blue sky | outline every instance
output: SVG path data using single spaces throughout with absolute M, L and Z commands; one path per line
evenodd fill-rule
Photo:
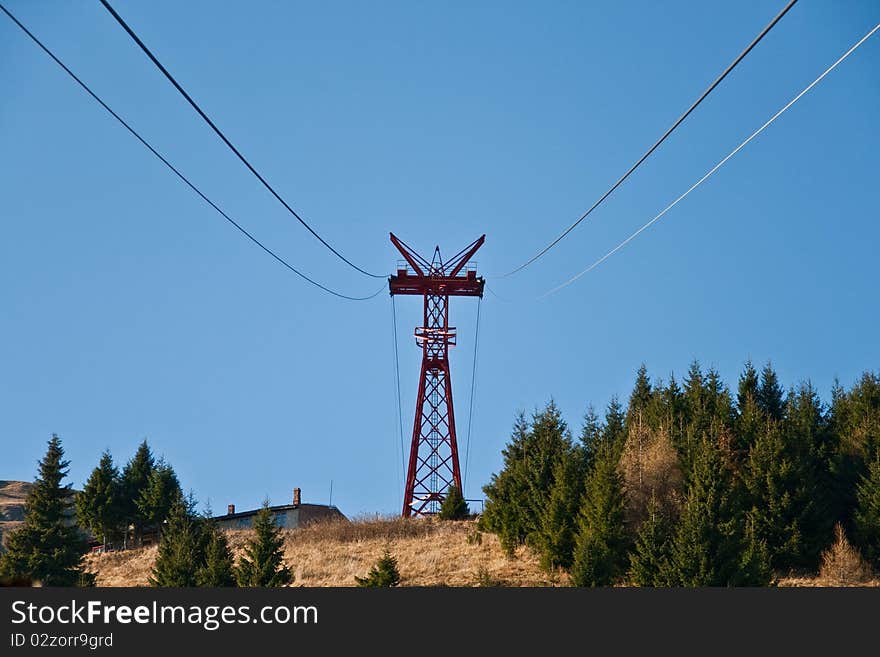
M 115 7 L 247 156 L 325 238 L 368 270 L 390 273 L 397 259 L 388 231 L 427 253 L 437 244 L 449 255 L 486 232 L 477 263 L 496 293 L 483 299 L 474 420 L 465 493 L 471 499 L 499 466 L 515 413 L 556 400 L 575 431 L 588 404 L 602 408 L 614 394 L 626 397 L 640 362 L 655 376 L 681 375 L 695 357 L 734 384 L 745 359 L 773 362 L 786 386 L 809 377 L 826 399 L 835 376 L 846 386 L 879 363 L 876 254 L 880 36 L 875 36 L 725 167 L 632 244 L 575 284 L 539 303 L 533 298 L 586 266 L 667 205 L 880 21 L 876 1 L 802 0 L 655 154 L 598 210 L 544 259 L 512 278 L 496 278 L 530 256 L 582 213 L 672 122 L 779 10 L 784 2 L 675 2 L 231 3 L 116 0 Z M 62 436 L 79 487 L 106 447 L 123 463 L 144 437 L 175 466 L 184 485 L 215 509 L 285 502 L 296 485 L 307 502 L 333 501 L 347 514 L 398 512 L 402 493 L 389 297 L 358 303 L 340 301 L 307 286 L 236 233 L 82 92 L 4 16 L 0 21 L 0 299 L 0 479 L 30 479 L 52 431 Z M 97 2 L 4 0 L 9 9 L 219 205 L 305 272 L 352 295 L 374 292 L 380 285 L 337 262 L 263 190 L 159 74 Z M 451 307 L 460 338 L 452 360 L 461 449 L 464 445 L 477 301 L 458 298 Z M 397 304 L 404 430 L 411 425 L 420 354 L 410 336 L 422 313 L 419 299 L 399 298 Z

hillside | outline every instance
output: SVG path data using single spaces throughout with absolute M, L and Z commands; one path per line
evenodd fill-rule
M 20 525 L 24 518 L 24 508 L 26 497 L 34 485 L 28 482 L 0 480 L 0 542 L 2 537 Z
M 398 560 L 403 586 L 477 586 L 483 584 L 518 586 L 548 586 L 564 584 L 566 577 L 554 577 L 540 570 L 537 557 L 523 550 L 513 559 L 505 558 L 496 536 L 476 531 L 476 521 L 448 522 L 394 519 L 377 519 L 368 521 L 319 523 L 305 528 L 285 531 L 285 556 L 295 575 L 294 586 L 354 586 L 356 577 L 365 575 L 387 547 Z M 157 551 L 156 546 L 124 552 L 92 554 L 87 557 L 87 568 L 97 573 L 98 586 L 145 586 Z M 238 554 L 247 539 L 248 530 L 228 532 L 233 551 Z
M 375 519 L 352 522 L 336 522 L 316 524 L 307 528 L 285 531 L 285 556 L 295 575 L 294 586 L 320 587 L 353 586 L 355 576 L 365 575 L 387 546 L 398 561 L 403 586 L 510 586 L 514 587 L 563 586 L 568 584 L 567 574 L 548 574 L 540 568 L 537 556 L 524 547 L 512 559 L 505 556 L 495 535 L 477 531 L 475 521 L 448 522 L 394 519 Z M 130 551 L 88 555 L 86 568 L 97 573 L 98 586 L 145 586 L 158 550 L 155 546 Z M 782 578 L 780 586 L 827 586 L 836 584 L 813 576 Z M 247 539 L 248 531 L 228 532 L 233 550 L 238 554 Z M 864 584 L 880 587 L 879 579 Z

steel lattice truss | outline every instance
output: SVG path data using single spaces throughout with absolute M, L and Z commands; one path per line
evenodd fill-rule
M 449 364 L 449 347 L 456 344 L 455 328 L 448 325 L 449 296 L 482 296 L 485 280 L 477 277 L 475 268 L 467 268 L 468 261 L 484 242 L 484 235 L 457 254 L 451 261 L 444 263 L 437 247 L 430 263 L 391 234 L 391 240 L 406 260 L 389 280 L 390 294 L 421 295 L 424 299 L 423 326 L 415 328 L 415 338 L 423 353 L 403 507 L 403 516 L 423 516 L 438 512 L 448 488 L 453 484 L 462 489 Z

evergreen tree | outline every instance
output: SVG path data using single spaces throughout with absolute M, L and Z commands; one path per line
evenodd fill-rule
M 584 457 L 585 464 L 589 464 L 593 454 L 599 447 L 602 440 L 603 426 L 593 407 L 589 406 L 585 415 L 580 437 L 580 447 Z
M 76 515 L 80 526 L 91 531 L 96 538 L 106 544 L 118 537 L 122 521 L 122 508 L 120 474 L 113 462 L 110 452 L 106 450 L 102 455 L 98 466 L 94 469 L 81 492 L 76 495 Z
M 677 445 L 685 478 L 689 478 L 695 456 L 701 442 L 709 433 L 711 419 L 708 407 L 708 394 L 706 388 L 705 379 L 698 361 L 694 360 L 691 364 L 684 382 L 683 399 L 683 409 L 684 431 L 679 434 L 679 441 Z
M 681 442 L 676 438 L 681 434 L 684 416 L 684 404 L 683 393 L 676 380 L 674 374 L 671 374 L 669 383 L 661 392 L 662 409 L 661 422 L 661 427 L 668 431 L 674 443 Z
M 587 477 L 582 503 L 578 516 L 577 533 L 571 575 L 572 583 L 576 586 L 611 586 L 625 572 L 627 541 L 624 520 L 625 503 L 621 478 L 617 468 L 617 460 L 612 450 L 606 449 L 598 454 Z
M 181 495 L 172 504 L 167 517 L 167 524 L 161 536 L 158 553 L 148 582 L 155 587 L 193 587 L 198 585 L 198 575 L 204 566 L 205 556 L 205 548 L 201 522 L 194 512 L 192 503 L 187 504 Z
M 866 372 L 850 391 L 845 393 L 837 382 L 832 391 L 832 405 L 829 420 L 829 429 L 835 440 L 831 468 L 834 478 L 834 515 L 847 524 L 851 523 L 857 503 L 856 493 L 859 482 L 868 471 L 869 466 L 880 452 L 880 375 Z
M 453 484 L 448 489 L 438 514 L 439 519 L 444 520 L 461 520 L 465 519 L 470 515 L 470 511 L 461 491 L 457 486 Z
M 772 570 L 770 553 L 765 542 L 759 538 L 755 531 L 754 524 L 747 519 L 745 527 L 745 533 L 742 540 L 743 548 L 739 566 L 739 571 L 731 583 L 738 586 L 766 586 L 772 582 Z
M 734 506 L 729 496 L 730 476 L 718 447 L 712 440 L 702 440 L 696 452 L 687 498 L 672 545 L 670 555 L 669 584 L 675 586 L 726 586 L 737 582 L 740 568 L 739 557 L 741 544 L 736 533 L 737 521 Z
M 710 430 L 713 435 L 719 438 L 723 438 L 727 436 L 733 423 L 734 413 L 733 405 L 729 390 L 722 381 L 719 374 L 715 368 L 710 368 L 707 374 L 705 382 L 707 397 L 707 411 L 709 416 Z
M 559 460 L 553 475 L 554 482 L 550 491 L 548 504 L 541 520 L 541 525 L 536 544 L 541 553 L 541 565 L 550 571 L 559 567 L 566 569 L 571 568 L 574 546 L 575 524 L 580 502 L 580 494 L 583 488 L 583 479 L 581 469 L 583 459 L 579 449 L 572 451 Z
M 196 582 L 199 587 L 232 587 L 236 585 L 234 565 L 232 553 L 225 535 L 213 522 L 206 518 L 203 522 L 204 563 L 196 573 Z
M 802 537 L 801 566 L 816 568 L 828 537 L 832 532 L 836 519 L 834 515 L 832 465 L 836 451 L 822 403 L 810 383 L 804 383 L 790 393 L 786 406 L 784 426 L 786 434 L 786 440 L 797 460 L 797 470 L 805 490 L 804 497 L 812 502 L 804 520 Z
M 773 567 L 778 570 L 788 570 L 803 563 L 803 531 L 813 504 L 804 480 L 803 465 L 799 461 L 799 455 L 787 444 L 781 429 L 774 421 L 768 420 L 752 447 L 742 476 L 749 507 L 748 517 L 757 539 L 765 542 Z
M 139 446 L 135 454 L 123 469 L 121 486 L 122 490 L 121 498 L 124 523 L 133 525 L 135 542 L 140 544 L 145 521 L 138 507 L 138 501 L 147 487 L 155 464 L 154 457 L 145 439 Z M 126 528 L 126 538 L 128 533 Z
M 880 455 L 870 464 L 868 471 L 862 478 L 857 488 L 857 504 L 854 516 L 857 543 L 863 555 L 875 568 L 880 569 Z
M 757 392 L 757 402 L 763 413 L 772 420 L 781 421 L 784 416 L 785 406 L 784 401 L 783 390 L 779 383 L 778 378 L 770 362 L 762 369 L 760 385 Z
M 147 485 L 142 491 L 137 501 L 138 514 L 145 524 L 156 526 L 161 535 L 163 523 L 167 518 L 172 507 L 183 496 L 178 479 L 172 467 L 160 459 L 155 465 L 150 475 Z
M 652 389 L 650 379 L 648 376 L 646 365 L 643 363 L 637 371 L 636 381 L 629 402 L 627 416 L 627 428 L 630 428 L 635 416 L 639 413 L 646 413 L 652 400 Z
M 392 587 L 397 586 L 400 582 L 400 575 L 396 558 L 392 556 L 386 547 L 383 555 L 371 569 L 366 578 L 354 576 L 359 587 Z
M 87 544 L 81 532 L 72 522 L 68 511 L 72 495 L 71 487 L 60 482 L 67 476 L 69 462 L 63 459 L 64 452 L 59 437 L 54 434 L 49 441 L 46 454 L 39 463 L 39 475 L 26 501 L 24 524 L 7 537 L 7 550 L 0 559 L 0 577 L 13 579 L 28 578 L 45 586 L 74 586 L 94 583 L 94 577 L 84 571 L 82 561 L 87 549 Z
M 745 455 L 757 439 L 762 429 L 767 423 L 765 416 L 758 402 L 758 391 L 759 381 L 757 372 L 751 362 L 747 361 L 744 370 L 739 379 L 737 398 L 736 436 L 733 448 L 739 453 L 741 457 Z
M 629 555 L 630 563 L 629 577 L 634 584 L 645 587 L 659 587 L 668 585 L 668 576 L 672 534 L 673 528 L 671 521 L 658 500 L 653 496 L 648 505 L 648 516 L 642 524 L 636 537 L 634 549 Z
M 604 428 L 602 435 L 602 443 L 610 447 L 613 451 L 617 458 L 623 450 L 627 436 L 625 425 L 626 414 L 622 406 L 615 395 L 611 400 L 606 410 Z
M 246 545 L 242 556 L 236 569 L 236 577 L 240 587 L 277 587 L 289 584 L 293 578 L 290 570 L 283 562 L 283 538 L 281 530 L 277 527 L 266 500 L 253 521 L 254 536 Z
M 494 475 L 484 489 L 487 499 L 481 520 L 483 528 L 498 535 L 502 546 L 508 554 L 512 554 L 516 547 L 528 541 L 533 542 L 537 539 L 541 526 L 541 520 L 548 502 L 548 492 L 552 489 L 554 473 L 557 463 L 573 449 L 566 426 L 557 407 L 551 401 L 544 410 L 534 413 L 530 427 L 521 414 L 517 419 L 511 442 L 503 449 L 504 466 L 500 474 Z

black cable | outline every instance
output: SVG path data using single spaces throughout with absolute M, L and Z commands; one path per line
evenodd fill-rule
M 641 157 L 625 174 L 621 177 L 585 212 L 572 224 L 563 231 L 558 237 L 527 261 L 500 277 L 508 277 L 518 272 L 533 263 L 556 245 L 587 217 L 629 177 L 665 140 L 687 117 L 723 80 L 748 54 L 781 19 L 798 0 L 791 0 L 780 12 L 725 70 L 652 146 Z
M 350 261 L 319 235 L 275 190 L 230 141 L 183 88 L 155 56 L 131 28 L 106 0 L 100 0 L 103 5 L 156 66 L 203 119 L 270 193 L 319 241 L 336 256 L 353 268 L 361 273 L 374 278 L 385 278 L 385 276 L 370 273 Z
M 252 235 L 216 205 L 154 148 L 136 131 L 98 96 L 7 9 L 0 2 L 0 9 L 35 43 L 95 100 L 190 188 L 238 230 L 267 253 L 288 269 L 306 281 L 328 293 L 341 298 L 354 301 L 361 301 L 371 299 L 384 290 L 384 286 L 371 295 L 364 297 L 353 297 L 339 293 L 315 281 L 299 271 Z

